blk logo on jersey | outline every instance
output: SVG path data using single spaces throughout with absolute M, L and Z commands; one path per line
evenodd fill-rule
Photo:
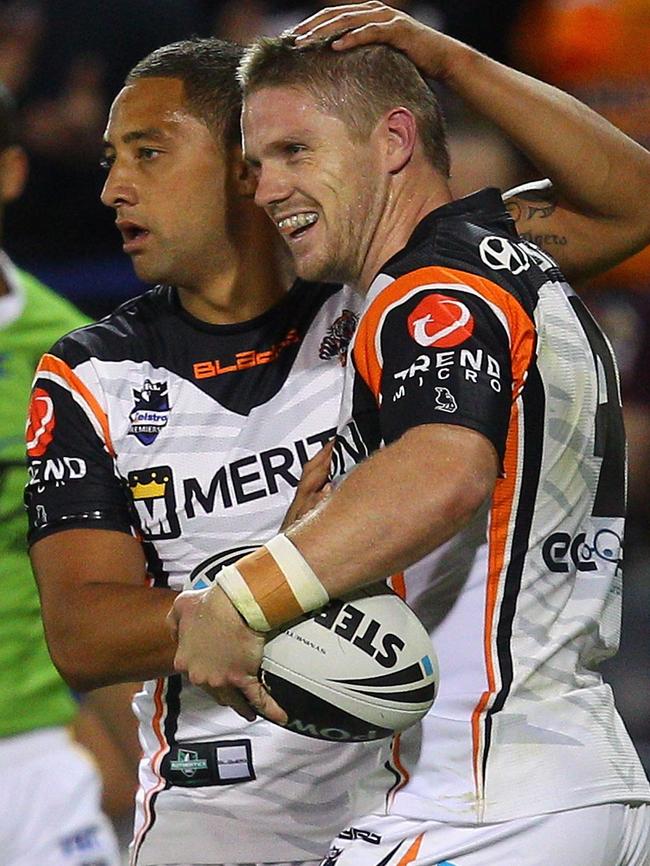
M 201 361 L 193 364 L 194 377 L 198 380 L 217 377 L 225 374 L 243 371 L 272 363 L 278 360 L 281 354 L 286 348 L 299 344 L 301 339 L 300 335 L 295 328 L 291 328 L 280 342 L 262 351 L 250 350 L 238 352 L 229 362 L 218 359 Z
M 422 300 L 408 317 L 408 327 L 411 337 L 421 346 L 429 348 L 452 348 L 461 344 L 470 338 L 474 330 L 474 319 L 468 308 L 463 302 L 445 295 L 435 293 L 429 295 Z
M 49 394 L 43 388 L 35 388 L 31 396 L 26 433 L 26 441 L 28 456 L 37 458 L 42 456 L 46 451 L 53 438 L 53 433 L 56 423 L 53 401 Z
M 319 357 L 324 360 L 338 357 L 341 366 L 346 366 L 349 345 L 358 324 L 358 317 L 352 310 L 344 309 L 341 315 L 331 325 L 321 343 L 319 350 Z
M 143 445 L 147 446 L 153 443 L 168 421 L 168 417 L 171 410 L 168 399 L 168 387 L 166 382 L 153 382 L 146 380 L 141 390 L 133 389 L 135 404 L 129 416 L 131 420 L 129 435 L 134 435 Z

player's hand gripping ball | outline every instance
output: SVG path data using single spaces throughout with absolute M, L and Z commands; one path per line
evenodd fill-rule
M 387 737 L 404 730 L 421 719 L 432 705 L 438 688 L 438 663 L 429 635 L 409 606 L 384 585 L 361 593 L 344 601 L 334 600 L 324 608 L 286 626 L 266 643 L 260 674 L 263 684 L 289 716 L 287 729 L 313 738 L 345 742 L 373 740 Z

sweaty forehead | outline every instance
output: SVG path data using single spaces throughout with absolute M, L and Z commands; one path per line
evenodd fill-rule
M 242 128 L 246 150 L 253 149 L 257 150 L 275 142 L 298 135 L 321 135 L 324 125 L 337 119 L 325 109 L 308 89 L 296 86 L 272 86 L 258 89 L 247 95 L 243 101 Z
M 201 122 L 192 115 L 187 107 L 183 82 L 176 78 L 153 77 L 137 79 L 123 87 L 111 106 L 106 129 L 105 137 L 111 140 L 134 131 L 154 128 L 163 130 L 168 134 L 173 134 L 188 122 Z

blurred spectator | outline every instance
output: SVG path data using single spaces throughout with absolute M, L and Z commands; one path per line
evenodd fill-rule
M 65 332 L 86 322 L 79 312 L 25 272 L 18 270 L 4 253 L 0 252 L 0 433 L 0 709 L 0 847 L 4 864 L 68 863 L 72 866 L 90 861 L 119 866 L 117 843 L 107 819 L 100 810 L 101 779 L 88 756 L 72 743 L 68 728 L 76 715 L 76 706 L 67 688 L 52 665 L 45 645 L 38 596 L 26 549 L 26 522 L 21 500 L 26 479 L 24 455 L 24 422 L 31 379 L 40 354 Z M 26 177 L 27 163 L 24 151 L 15 144 L 11 102 L 4 87 L 0 91 L 0 226 L 5 204 L 19 196 Z M 39 420 L 45 424 L 48 406 L 43 402 Z

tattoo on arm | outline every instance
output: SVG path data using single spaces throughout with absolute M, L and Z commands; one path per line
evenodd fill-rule
M 528 202 L 527 207 L 528 209 L 527 218 L 532 219 L 538 216 L 543 219 L 549 217 L 555 210 L 558 204 L 554 203 L 548 203 L 543 206 L 529 204 Z
M 532 232 L 521 232 L 520 237 L 525 240 L 532 242 L 541 247 L 562 246 L 568 246 L 568 239 L 565 235 L 549 234 L 535 234 Z
M 534 219 L 544 219 L 550 217 L 556 210 L 558 206 L 558 197 L 552 187 L 541 190 L 525 190 L 510 198 L 505 198 L 505 205 L 516 223 Z
M 521 238 L 531 242 L 553 254 L 553 250 L 559 247 L 566 247 L 570 244 L 567 236 L 553 231 L 539 224 L 540 220 L 547 219 L 553 215 L 560 206 L 559 196 L 550 181 L 534 182 L 505 193 L 503 197 L 505 206 L 515 222 L 518 231 Z
M 519 202 L 516 198 L 511 198 L 513 199 L 505 200 L 504 203 L 505 207 L 513 219 L 516 224 L 520 223 L 522 219 L 522 210 L 521 206 Z

